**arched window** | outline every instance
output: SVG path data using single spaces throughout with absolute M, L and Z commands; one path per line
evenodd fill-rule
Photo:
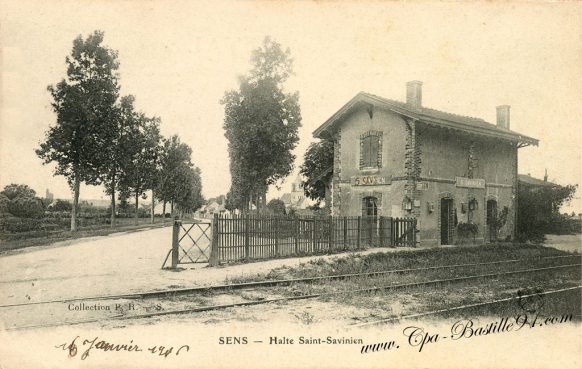
M 378 215 L 377 204 L 378 200 L 377 198 L 372 196 L 367 196 L 369 197 L 364 197 L 362 200 L 362 216 L 376 216 Z

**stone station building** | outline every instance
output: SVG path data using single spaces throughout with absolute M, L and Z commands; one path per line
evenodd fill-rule
M 359 216 L 415 217 L 418 223 L 418 237 L 422 245 L 444 245 L 465 242 L 483 243 L 494 239 L 513 239 L 516 222 L 518 149 L 528 145 L 538 145 L 538 140 L 510 130 L 510 106 L 497 106 L 497 121 L 494 125 L 481 119 L 447 113 L 422 106 L 422 83 L 418 81 L 407 82 L 406 102 L 391 100 L 363 92 L 359 93 L 334 114 L 313 133 L 314 137 L 334 141 L 334 161 L 329 200 L 332 215 Z M 472 230 L 467 237 L 467 229 Z

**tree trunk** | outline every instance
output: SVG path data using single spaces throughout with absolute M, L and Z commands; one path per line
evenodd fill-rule
M 171 217 L 175 216 L 174 215 L 174 202 L 172 199 L 171 204 L 171 210 L 170 208 L 171 212 Z
M 163 215 L 162 220 L 163 218 L 163 223 L 165 223 L 166 206 L 166 200 L 164 200 L 163 203 Z
M 137 191 L 136 190 L 135 197 L 135 224 L 137 227 L 138 223 L 138 219 L 139 215 L 138 209 L 139 201 L 139 195 Z
M 111 197 L 111 219 L 110 226 L 113 227 L 115 226 L 116 218 L 116 213 L 115 194 L 115 186 L 113 183 L 112 187 L 111 192 L 112 190 Z
M 73 203 L 71 213 L 71 232 L 76 232 L 77 230 L 77 212 L 79 200 L 80 186 L 80 180 L 78 175 L 76 175 L 75 178 L 74 186 L 73 191 Z
M 266 207 L 267 203 L 266 198 L 266 193 L 267 191 L 266 186 L 265 188 L 262 192 L 261 206 L 261 210 L 265 211 L 264 210 L 268 207 Z
M 151 193 L 151 203 L 150 220 L 151 224 L 154 224 L 154 220 L 155 212 L 154 213 L 155 203 L 154 191 L 152 188 Z

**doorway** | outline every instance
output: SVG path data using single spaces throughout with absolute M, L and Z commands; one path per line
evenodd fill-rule
M 487 203 L 486 220 L 489 238 L 489 242 L 495 242 L 497 239 L 497 200 L 488 200 Z
M 440 216 L 441 218 L 440 229 L 441 245 L 450 245 L 453 243 L 454 223 L 454 212 L 453 199 L 449 198 L 442 198 L 440 205 L 441 212 Z
M 371 196 L 362 198 L 362 229 L 363 231 L 361 237 L 362 242 L 363 242 L 369 246 L 376 246 L 378 237 L 377 236 L 378 231 L 377 227 L 378 215 L 378 198 Z

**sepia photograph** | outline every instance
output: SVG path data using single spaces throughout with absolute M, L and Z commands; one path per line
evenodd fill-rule
M 69 368 L 582 368 L 582 3 L 573 1 L 325 1 L 0 0 L 0 369 Z

